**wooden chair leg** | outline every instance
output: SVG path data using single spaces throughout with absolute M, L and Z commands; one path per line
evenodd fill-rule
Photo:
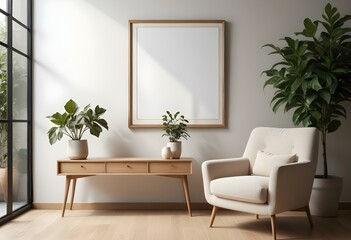
M 213 223 L 215 219 L 218 208 L 217 206 L 213 206 L 211 217 L 209 227 L 212 227 Z
M 312 216 L 311 215 L 309 205 L 307 205 L 306 207 L 305 205 L 305 209 L 310 225 L 310 227 L 313 228 Z
M 276 240 L 276 217 L 275 215 L 271 215 L 271 224 L 272 230 L 273 240 Z

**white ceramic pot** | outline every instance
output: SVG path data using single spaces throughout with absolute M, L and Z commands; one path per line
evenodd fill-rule
M 172 154 L 172 159 L 179 159 L 181 155 L 182 150 L 181 143 L 180 141 L 176 142 L 167 142 L 167 147 L 170 147 Z
M 329 176 L 328 179 L 319 178 L 315 178 L 314 181 L 310 200 L 309 204 L 310 210 L 312 215 L 316 216 L 329 217 L 333 217 L 337 216 L 338 209 L 339 203 L 342 187 L 343 179 L 337 176 Z
M 87 158 L 88 154 L 88 145 L 87 140 L 70 140 L 68 141 L 67 154 L 68 158 L 72 160 L 83 160 Z
M 171 149 L 170 147 L 163 147 L 161 153 L 161 157 L 164 159 L 168 159 L 172 158 L 172 154 Z

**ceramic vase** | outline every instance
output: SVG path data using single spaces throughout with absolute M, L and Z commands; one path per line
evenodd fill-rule
M 179 159 L 181 155 L 182 149 L 180 140 L 179 142 L 167 142 L 167 147 L 170 147 L 172 154 L 172 159 Z
M 167 147 L 163 147 L 161 153 L 161 157 L 164 159 L 168 159 L 172 158 L 172 155 L 171 148 L 166 146 Z
M 72 160 L 83 160 L 87 158 L 88 154 L 88 145 L 87 140 L 70 140 L 68 141 L 67 154 L 68 158 Z

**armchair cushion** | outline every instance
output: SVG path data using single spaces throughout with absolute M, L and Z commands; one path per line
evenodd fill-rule
M 262 176 L 255 176 L 251 175 L 249 176 L 240 176 L 219 178 L 211 181 L 210 184 L 210 190 L 212 194 L 220 198 L 228 199 L 233 200 L 252 203 L 257 203 L 262 204 L 267 203 L 268 196 L 268 192 L 269 178 Z
M 296 162 L 297 160 L 296 154 L 283 154 L 277 155 L 259 150 L 257 153 L 256 159 L 253 167 L 253 171 L 252 171 L 254 175 L 266 176 L 269 177 L 270 175 L 271 170 L 273 167 L 286 164 Z

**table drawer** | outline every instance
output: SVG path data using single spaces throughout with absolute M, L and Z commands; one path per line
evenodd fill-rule
M 96 162 L 88 163 L 81 163 L 71 162 L 73 163 L 65 162 L 61 162 L 59 165 L 59 172 L 57 173 L 104 173 L 105 171 L 105 163 L 94 163 Z
M 119 162 L 117 163 L 107 163 L 107 172 L 110 173 L 147 173 L 147 163 L 145 162 Z
M 157 173 L 161 174 L 176 173 L 187 174 L 191 174 L 192 170 L 191 169 L 191 162 L 151 162 L 150 165 L 150 173 Z

